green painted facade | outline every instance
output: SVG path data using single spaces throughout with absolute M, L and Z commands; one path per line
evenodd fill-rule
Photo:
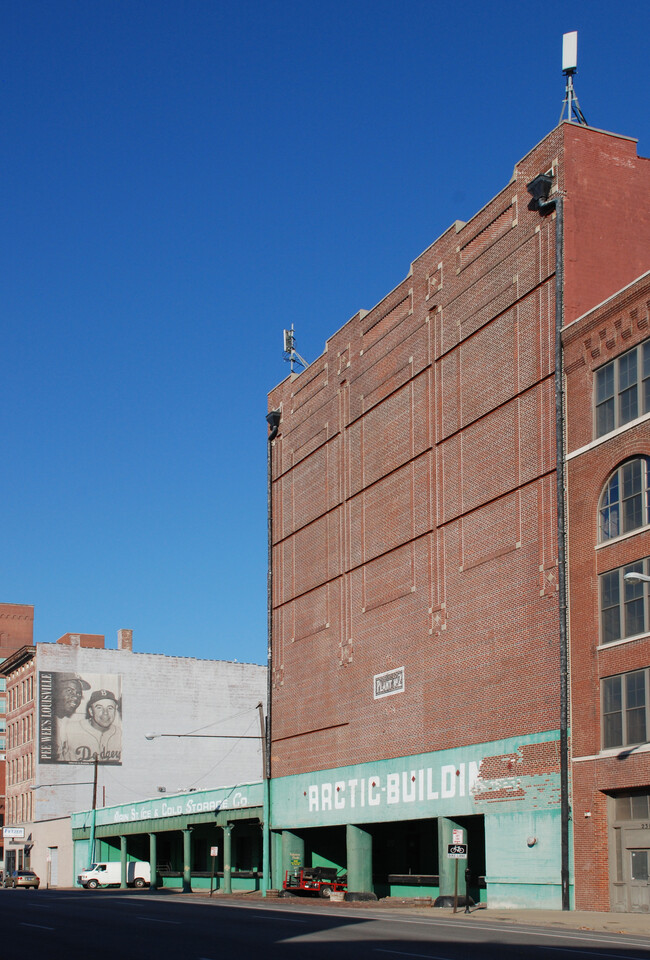
M 371 890 L 379 896 L 434 896 L 453 893 L 455 864 L 447 855 L 447 845 L 452 842 L 454 828 L 462 831 L 469 848 L 469 860 L 460 862 L 461 889 L 464 893 L 465 867 L 470 866 L 470 895 L 495 907 L 531 906 L 561 908 L 560 853 L 560 785 L 557 747 L 557 730 L 494 742 L 313 772 L 271 780 L 271 831 L 280 837 L 289 834 L 291 839 L 274 846 L 281 863 L 273 865 L 272 886 L 279 885 L 288 866 L 287 848 L 301 841 L 306 866 L 333 865 L 348 872 L 348 889 Z
M 73 814 L 71 821 L 74 850 L 74 878 L 89 865 L 93 843 L 95 862 L 149 860 L 156 886 L 180 888 L 184 890 L 209 888 L 212 881 L 214 890 L 260 890 L 262 871 L 262 850 L 263 790 L 261 781 L 231 787 L 189 792 Z M 215 876 L 212 880 L 213 863 L 211 853 L 213 847 L 219 848 L 214 863 Z

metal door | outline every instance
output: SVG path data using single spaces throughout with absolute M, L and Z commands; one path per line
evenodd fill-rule
M 55 887 L 58 885 L 58 847 L 48 847 L 48 855 L 50 879 L 50 886 Z
M 624 830 L 625 866 L 628 894 L 628 911 L 634 912 L 650 913 L 650 880 L 649 876 L 650 864 L 650 838 L 643 830 Z

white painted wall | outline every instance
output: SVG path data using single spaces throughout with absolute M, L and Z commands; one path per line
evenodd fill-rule
M 82 648 L 60 644 L 37 644 L 36 672 L 45 671 L 120 676 L 123 702 L 122 766 L 99 765 L 97 806 L 119 804 L 159 795 L 159 786 L 170 792 L 191 788 L 211 788 L 260 779 L 262 772 L 261 740 L 164 738 L 149 741 L 144 738 L 148 732 L 220 734 L 260 736 L 260 724 L 256 704 L 266 701 L 266 668 L 259 665 L 135 653 L 127 650 Z M 38 762 L 37 750 L 35 805 L 34 821 L 63 817 L 92 806 L 93 765 L 76 764 L 47 764 Z
M 73 868 L 73 855 L 70 818 L 66 817 L 41 823 L 33 823 L 29 827 L 33 843 L 31 852 L 30 867 L 39 876 L 41 889 L 48 887 L 71 887 Z M 48 856 L 51 861 L 48 865 Z

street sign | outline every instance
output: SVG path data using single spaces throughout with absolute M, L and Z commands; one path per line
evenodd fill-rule
M 452 829 L 452 844 L 462 844 L 464 839 L 463 834 L 463 829 Z
M 3 827 L 3 838 L 21 839 L 25 839 L 25 828 L 21 827 Z
M 447 848 L 447 856 L 451 859 L 467 859 L 467 849 L 468 845 L 463 843 L 458 843 L 456 844 L 449 844 Z
M 211 856 L 214 857 L 218 856 L 218 846 L 212 846 L 211 849 Z

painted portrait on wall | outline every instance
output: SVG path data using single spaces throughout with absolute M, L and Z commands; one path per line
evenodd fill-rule
M 105 764 L 120 765 L 122 761 L 122 687 L 120 675 L 40 671 L 39 676 L 39 762 L 57 764 Z

